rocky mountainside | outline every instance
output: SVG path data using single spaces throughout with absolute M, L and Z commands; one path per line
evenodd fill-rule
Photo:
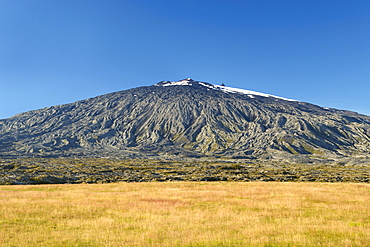
M 23 113 L 0 121 L 0 157 L 30 157 L 34 156 L 51 157 L 77 156 L 90 157 L 146 157 L 150 156 L 167 157 L 221 157 L 253 159 L 258 158 L 300 157 L 331 157 L 364 156 L 370 154 L 370 117 L 347 111 L 324 108 L 315 105 L 251 91 L 238 89 L 185 79 L 178 82 L 164 81 L 151 86 L 137 88 L 108 94 L 76 102 Z

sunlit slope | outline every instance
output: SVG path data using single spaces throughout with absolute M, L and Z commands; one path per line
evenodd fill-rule
M 108 155 L 139 156 L 172 154 L 192 157 L 196 156 L 213 155 L 232 157 L 267 158 L 279 155 L 312 155 L 321 156 L 366 154 L 370 152 L 370 117 L 351 112 L 325 108 L 310 104 L 265 94 L 248 94 L 246 90 L 240 92 L 227 90 L 223 87 L 195 81 L 183 80 L 189 83 L 167 86 L 165 81 L 152 86 L 141 87 L 105 95 L 69 104 L 50 107 L 17 115 L 11 118 L 0 121 L 0 154 L 4 156 L 65 156 L 76 155 L 87 156 L 91 155 L 100 156 Z

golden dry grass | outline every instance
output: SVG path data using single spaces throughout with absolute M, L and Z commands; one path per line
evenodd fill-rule
M 0 246 L 368 246 L 370 242 L 370 184 L 334 183 L 265 183 L 259 182 L 249 183 L 227 182 L 172 182 L 170 183 L 135 183 L 56 185 L 0 186 Z

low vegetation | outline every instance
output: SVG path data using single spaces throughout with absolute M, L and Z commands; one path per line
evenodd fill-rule
M 0 245 L 5 247 L 12 246 L 368 246 L 370 239 L 370 185 L 354 183 L 308 183 L 216 182 L 173 182 L 167 183 L 152 182 L 148 183 L 129 183 L 13 186 L 6 185 L 0 186 Z
M 246 162 L 235 160 L 225 160 L 219 159 L 209 160 L 191 159 L 180 161 L 170 161 L 142 159 L 110 159 L 66 158 L 50 159 L 35 158 L 31 159 L 6 159 L 0 160 L 0 184 L 36 184 L 87 183 L 134 182 L 175 181 L 277 181 L 337 182 L 355 182 L 370 183 L 370 164 L 356 161 L 356 163 L 331 161 L 314 163 L 285 163 L 281 161 L 256 161 Z

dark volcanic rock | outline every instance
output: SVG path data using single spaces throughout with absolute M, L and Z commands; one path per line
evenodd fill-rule
M 228 88 L 195 81 L 189 79 L 174 83 L 162 82 L 153 86 L 141 87 L 105 95 L 69 104 L 50 107 L 20 114 L 8 119 L 0 120 L 0 157 L 15 157 L 38 156 L 50 157 L 69 156 L 114 156 L 132 158 L 143 158 L 151 156 L 167 157 L 172 155 L 190 157 L 200 157 L 210 155 L 214 157 L 261 158 L 277 158 L 282 159 L 299 154 L 309 156 L 345 156 L 370 154 L 370 117 L 352 112 L 325 108 L 303 102 L 287 100 L 277 97 L 248 93 L 231 92 Z

